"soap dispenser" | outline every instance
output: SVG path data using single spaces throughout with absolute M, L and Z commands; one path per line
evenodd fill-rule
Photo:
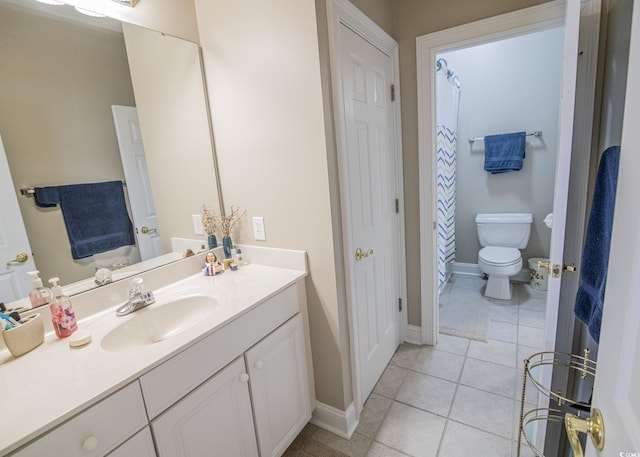
M 51 301 L 50 308 L 54 330 L 58 338 L 64 338 L 70 336 L 77 328 L 77 322 L 68 296 L 64 295 L 61 286 L 58 286 L 59 278 L 55 277 L 50 279 L 52 300 Z
M 39 276 L 39 271 L 31 271 L 26 273 L 32 278 L 33 288 L 29 294 L 29 297 L 32 308 L 48 304 L 51 300 L 51 294 L 48 288 L 44 287 L 43 286 L 42 280 Z

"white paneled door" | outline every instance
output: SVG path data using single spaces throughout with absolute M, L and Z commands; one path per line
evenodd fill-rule
M 628 73 L 615 212 L 600 341 L 598 353 L 598 363 L 592 405 L 602 411 L 604 426 L 604 448 L 600 451 L 596 450 L 588 438 L 586 457 L 603 456 L 628 457 L 640 455 L 640 347 L 640 214 L 638 208 L 640 157 L 638 153 L 637 127 L 640 123 L 640 89 L 637 82 L 640 77 L 640 8 L 633 8 L 633 15 Z
M 162 244 L 158 227 L 155 206 L 147 168 L 146 158 L 136 108 L 132 107 L 113 105 L 112 109 L 120 153 L 127 187 L 126 188 L 129 199 L 137 241 L 141 257 L 143 261 L 163 254 Z
M 399 309 L 400 281 L 398 218 L 396 202 L 397 174 L 395 156 L 395 119 L 392 98 L 393 58 L 341 23 L 340 28 L 341 72 L 346 142 L 342 155 L 343 191 L 343 211 L 349 231 L 345 245 L 350 281 L 350 293 L 356 360 L 356 374 L 359 384 L 359 398 L 363 402 L 369 395 L 400 342 L 400 315 Z
M 0 137 L 0 194 L 3 198 L 0 198 L 0 302 L 8 303 L 27 296 L 32 286 L 32 282 L 26 272 L 36 269 L 32 256 L 32 253 L 19 207 L 3 144 Z

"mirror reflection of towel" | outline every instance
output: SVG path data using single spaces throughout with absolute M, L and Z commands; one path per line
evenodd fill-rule
M 123 185 L 121 181 L 111 181 L 99 183 L 54 186 L 35 188 L 35 195 L 36 205 L 40 207 L 51 207 L 59 204 L 62 212 L 71 247 L 72 257 L 76 259 L 88 257 L 94 254 L 111 250 L 124 246 L 136 244 L 132 224 L 129 217 L 124 196 Z
M 523 160 L 525 156 L 525 142 L 526 132 L 518 132 L 513 133 L 485 136 L 484 139 L 485 151 L 484 170 L 496 174 L 520 170 L 523 165 Z
M 620 146 L 613 146 L 605 150 L 602 155 L 599 164 L 591 210 L 589 216 L 580 271 L 581 281 L 577 292 L 574 311 L 576 316 L 587 325 L 590 334 L 595 341 L 599 342 L 600 331 L 604 300 L 615 203 L 620 152 Z

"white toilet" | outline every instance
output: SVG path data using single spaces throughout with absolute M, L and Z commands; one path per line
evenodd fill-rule
M 481 213 L 476 215 L 477 234 L 482 247 L 478 255 L 478 263 L 482 272 L 488 275 L 488 280 L 485 291 L 485 296 L 498 299 L 511 299 L 512 293 L 509 278 L 520 272 L 523 264 L 521 254 L 519 250 L 525 248 L 529 241 L 531 226 L 533 219 L 531 213 Z

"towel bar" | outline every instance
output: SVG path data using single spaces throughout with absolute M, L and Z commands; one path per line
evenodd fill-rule
M 527 133 L 526 136 L 533 136 L 538 137 L 542 136 L 542 133 L 544 133 L 540 130 L 538 130 L 531 133 Z M 470 137 L 468 141 L 470 142 L 468 143 L 472 143 L 476 141 L 484 141 L 484 137 Z
M 27 197 L 34 194 L 35 193 L 35 189 L 32 187 L 24 187 L 20 189 L 20 194 L 23 196 L 27 196 Z M 126 186 L 126 182 L 127 181 L 123 180 L 122 181 L 123 186 Z

